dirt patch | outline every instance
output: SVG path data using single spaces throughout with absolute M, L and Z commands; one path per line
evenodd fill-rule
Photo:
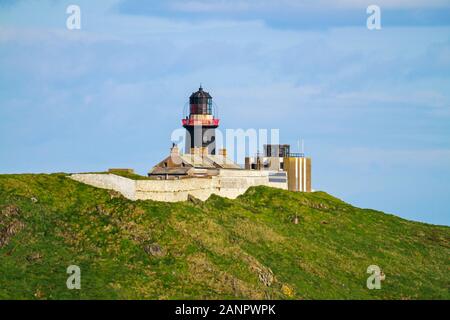
M 1 209 L 0 214 L 0 248 L 5 247 L 9 242 L 13 236 L 14 236 L 24 228 L 24 224 L 19 220 L 20 214 L 20 210 L 17 206 L 9 205 Z

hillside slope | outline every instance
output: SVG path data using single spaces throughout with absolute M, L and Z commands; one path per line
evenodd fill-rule
M 235 201 L 213 196 L 207 202 L 163 203 L 148 201 L 132 202 L 113 192 L 94 188 L 68 179 L 64 174 L 47 175 L 0 175 L 0 298 L 21 299 L 178 299 L 183 298 L 214 299 L 414 299 L 449 299 L 449 280 L 450 228 L 407 221 L 381 212 L 356 208 L 322 192 L 303 194 L 263 187 L 253 188 Z M 386 275 L 380 290 L 367 290 L 367 267 L 373 264 L 380 266 Z M 68 265 L 78 265 L 81 269 L 81 290 L 67 290 Z M 298 225 L 292 222 L 298 216 Z

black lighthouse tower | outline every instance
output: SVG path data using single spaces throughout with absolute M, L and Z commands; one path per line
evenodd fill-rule
M 189 100 L 189 115 L 182 120 L 183 127 L 187 130 L 186 135 L 185 148 L 186 146 L 186 153 L 191 153 L 191 148 L 197 147 L 198 148 L 207 148 L 208 154 L 216 154 L 215 130 L 219 125 L 219 119 L 215 118 L 211 95 L 200 86 L 199 90 L 191 95 Z

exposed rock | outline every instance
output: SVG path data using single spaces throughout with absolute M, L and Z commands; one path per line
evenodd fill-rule
M 201 205 L 204 203 L 201 200 L 195 197 L 190 194 L 188 196 L 188 201 L 195 205 Z
M 275 279 L 272 270 L 269 268 L 264 266 L 258 262 L 256 263 L 252 263 L 250 267 L 253 271 L 257 272 L 259 280 L 265 285 L 267 286 L 271 286 Z
M 305 205 L 315 209 L 323 210 L 327 210 L 331 209 L 330 206 L 322 202 L 305 201 L 304 203 Z
M 27 256 L 26 258 L 28 262 L 33 262 L 40 261 L 43 257 L 43 255 L 37 252 L 33 253 Z
M 102 205 L 97 205 L 96 207 L 96 211 L 102 215 L 110 215 L 109 211 Z
M 254 257 L 247 254 L 244 254 L 240 257 L 249 264 L 249 267 L 251 271 L 257 273 L 259 279 L 263 284 L 267 286 L 271 286 L 275 281 L 276 283 L 276 279 L 272 271 L 269 267 L 267 267 L 262 264 L 256 259 Z
M 327 204 L 322 203 L 318 203 L 315 207 L 321 209 L 329 209 L 329 206 L 325 205 Z
M 123 197 L 121 193 L 114 190 L 108 190 L 108 194 L 110 195 L 110 199 L 120 198 Z
M 148 254 L 157 257 L 161 257 L 165 255 L 165 253 L 159 244 L 155 243 L 153 244 L 145 245 L 144 247 L 144 251 Z
M 44 297 L 44 293 L 39 289 L 37 289 L 34 294 L 34 296 L 38 299 L 43 299 Z
M 272 270 L 269 268 L 264 268 L 260 270 L 259 271 L 259 279 L 263 284 L 267 286 L 271 286 L 274 280 L 274 278 Z

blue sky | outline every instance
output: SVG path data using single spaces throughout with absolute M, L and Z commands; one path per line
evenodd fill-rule
M 0 1 L 0 173 L 100 171 L 110 167 L 131 167 L 143 174 L 168 152 L 171 132 L 180 127 L 181 114 L 188 97 L 202 83 L 218 104 L 223 128 L 280 128 L 281 141 L 296 146 L 297 139 L 304 138 L 307 154 L 313 158 L 313 187 L 330 193 L 357 206 L 379 209 L 409 219 L 450 226 L 450 5 L 448 1 L 391 0 L 371 1 L 345 0 L 334 1 L 268 0 L 187 0 L 145 1 L 129 0 L 79 1 Z M 366 8 L 370 3 L 381 6 L 382 30 L 370 31 L 366 28 Z M 66 8 L 71 3 L 81 7 L 81 30 L 66 30 Z

